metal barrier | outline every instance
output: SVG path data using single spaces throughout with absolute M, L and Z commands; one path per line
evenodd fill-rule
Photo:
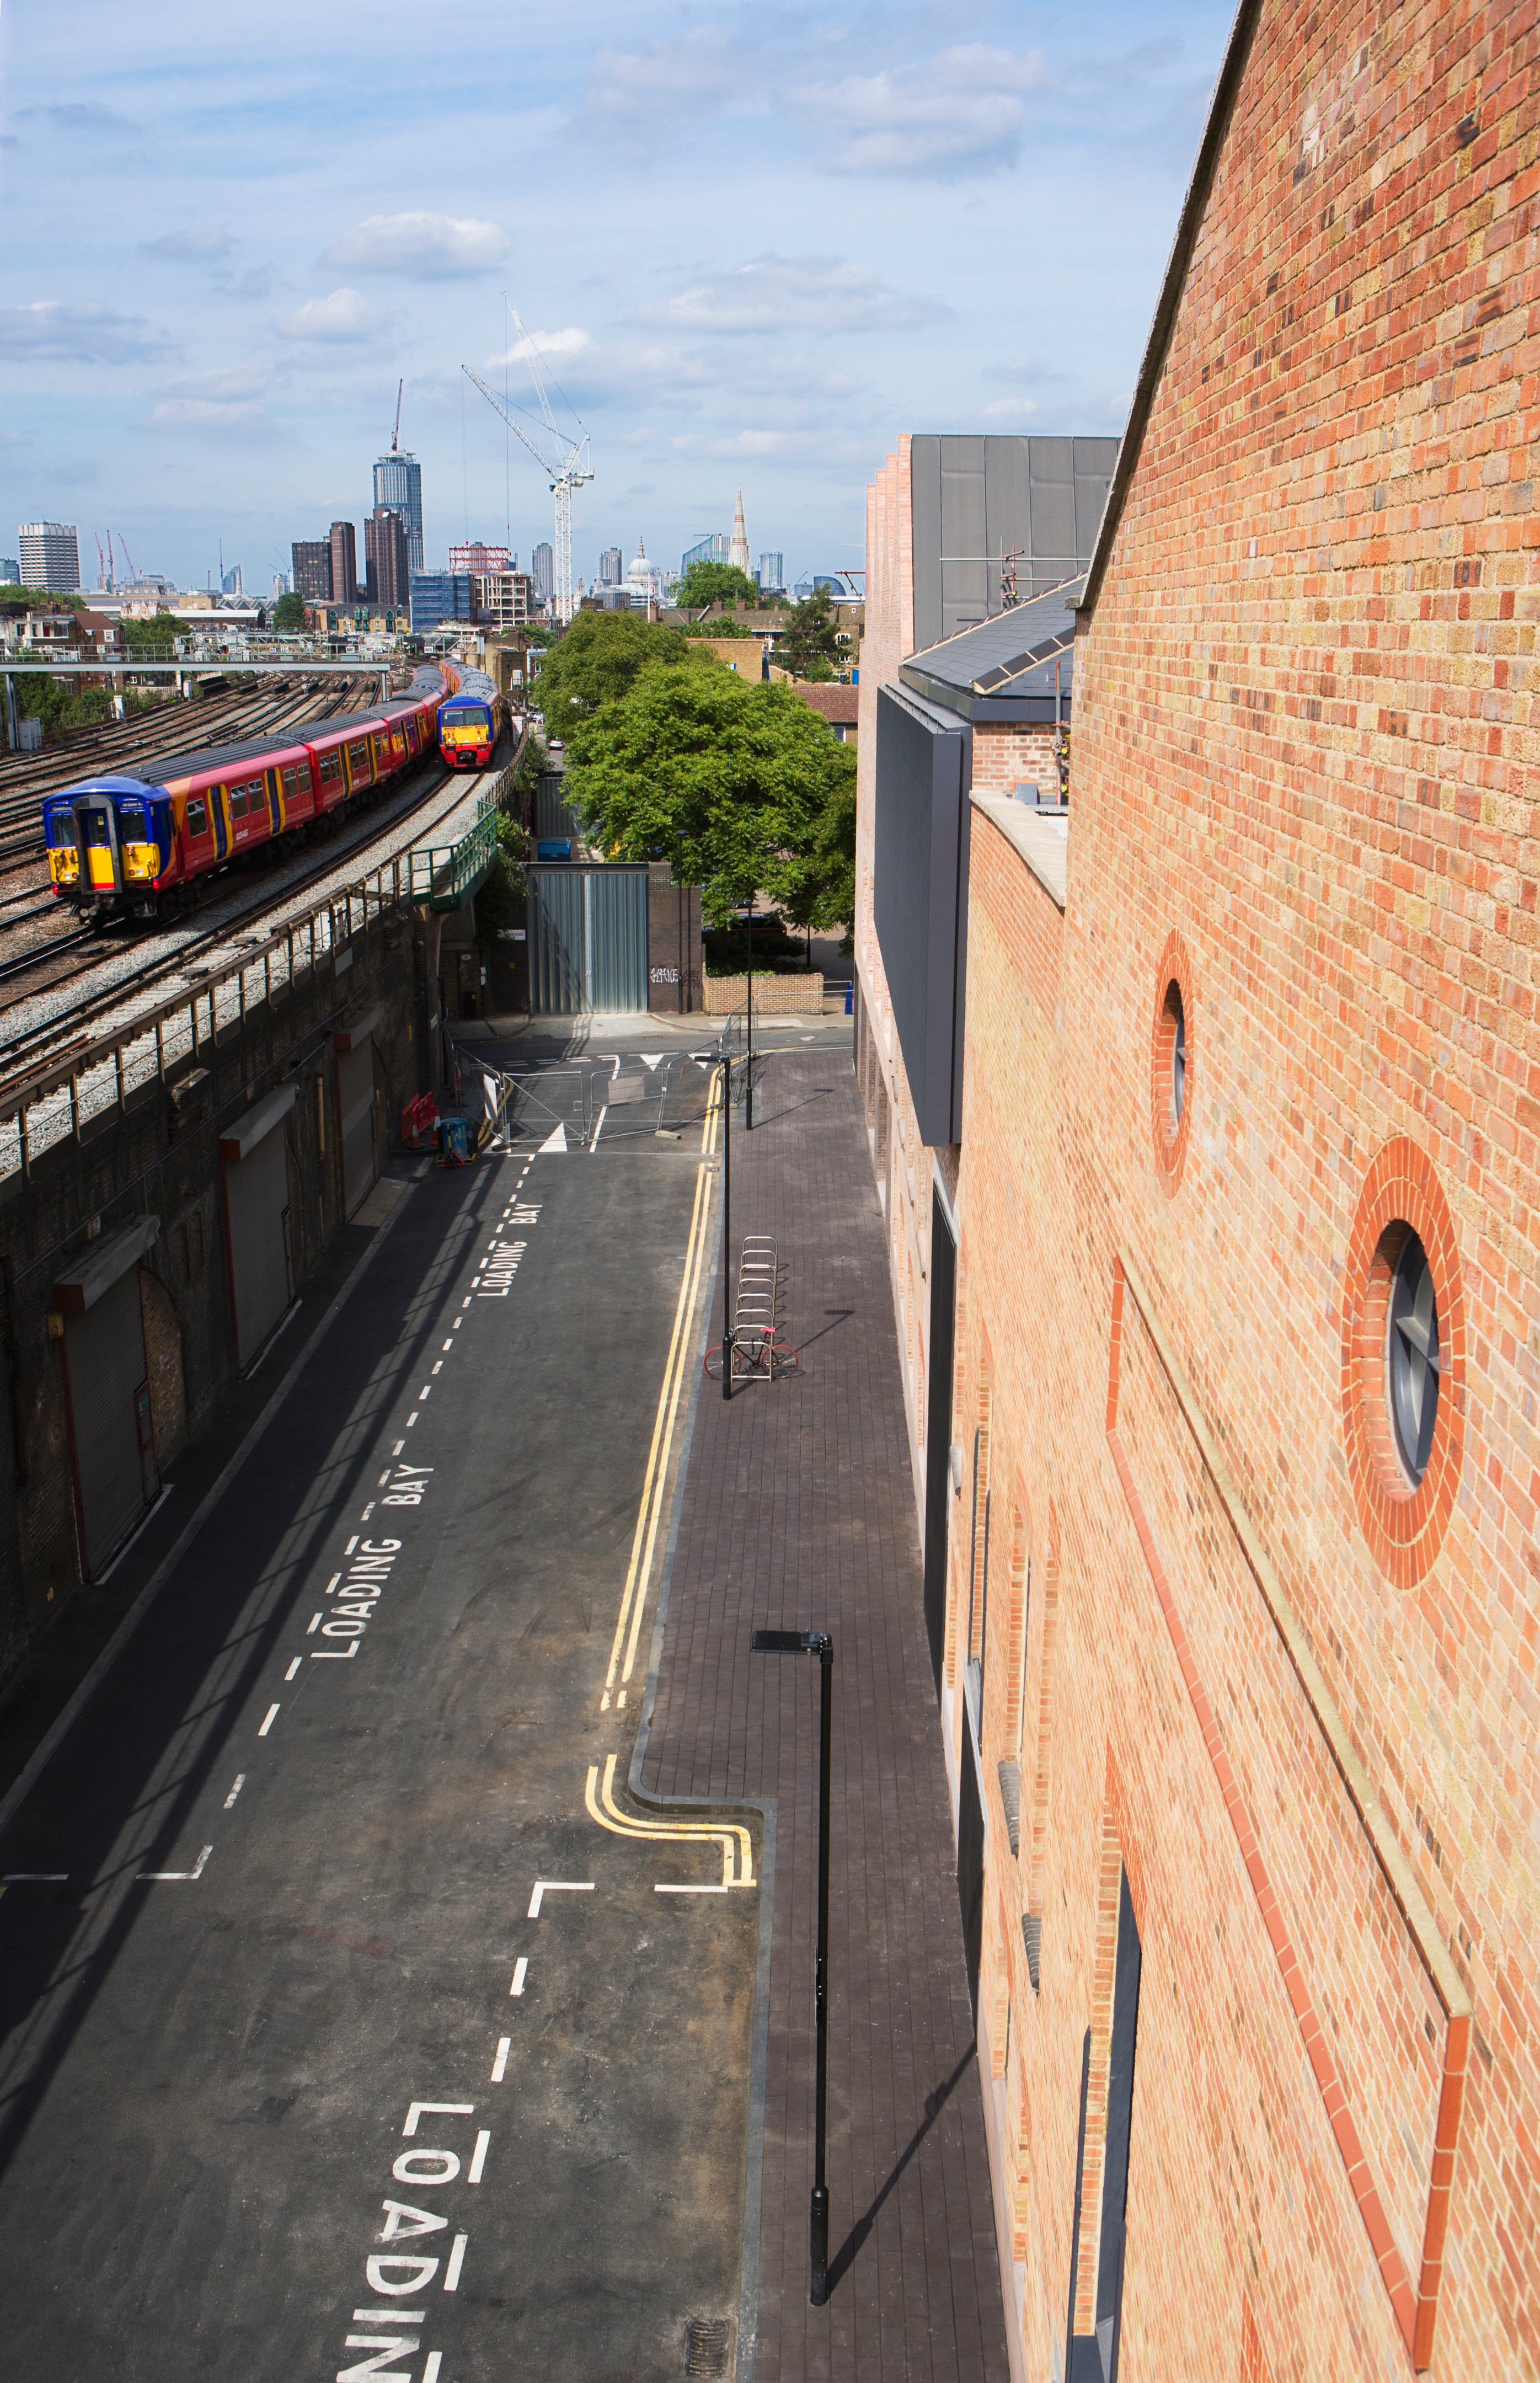
M 478 889 L 489 872 L 498 853 L 498 801 L 495 794 L 484 793 L 479 796 L 474 820 L 468 833 L 451 846 L 412 847 L 406 856 L 409 865 L 409 897 L 413 904 L 439 911 L 460 909 Z

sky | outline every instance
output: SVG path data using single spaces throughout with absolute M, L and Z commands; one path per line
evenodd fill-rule
M 76 522 L 87 584 L 109 527 L 138 565 L 200 586 L 222 558 L 265 594 L 295 540 L 366 514 L 403 378 L 400 443 L 421 459 L 428 566 L 465 536 L 511 543 L 524 563 L 553 521 L 548 477 L 460 370 L 467 364 L 514 406 L 538 448 L 549 447 L 528 358 L 535 350 L 562 433 L 590 438 L 594 481 L 573 497 L 573 568 L 590 581 L 607 546 L 676 568 L 684 545 L 730 526 L 741 487 L 751 552 L 782 551 L 788 577 L 861 567 L 867 484 L 902 431 L 1112 433 L 1121 428 L 1231 13 L 1204 0 L 1078 0 L 1075 6 L 897 0 L 835 12 L 770 0 L 570 0 L 537 11 L 513 0 L 460 0 L 449 14 L 386 0 L 265 0 L 259 10 L 0 0 L 0 555 L 22 519 Z

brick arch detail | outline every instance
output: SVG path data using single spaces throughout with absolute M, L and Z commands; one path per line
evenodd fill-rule
M 1376 1562 L 1398 1587 L 1410 1589 L 1426 1575 L 1442 1548 L 1458 1488 L 1464 1441 L 1468 1332 L 1456 1227 L 1432 1161 L 1409 1138 L 1398 1137 L 1383 1145 L 1369 1167 L 1349 1234 L 1345 1267 L 1341 1320 L 1341 1393 L 1349 1470 L 1360 1524 Z M 1386 1402 L 1385 1338 L 1398 1227 L 1413 1230 L 1424 1246 L 1434 1280 L 1444 1371 L 1431 1451 L 1422 1482 L 1413 1488 L 1398 1464 Z
M 1157 970 L 1150 1050 L 1151 1121 L 1159 1179 L 1167 1195 L 1174 1195 L 1180 1186 L 1189 1144 L 1190 1121 L 1198 1083 L 1192 966 L 1181 933 L 1173 929 L 1167 938 Z M 1171 1121 L 1171 1068 L 1175 1029 L 1168 1005 L 1169 991 L 1174 984 L 1179 993 L 1185 1027 L 1187 1061 L 1182 1117 L 1174 1131 Z

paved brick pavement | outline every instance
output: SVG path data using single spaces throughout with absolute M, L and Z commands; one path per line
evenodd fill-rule
M 801 2378 L 1004 2378 L 1008 2373 L 980 2097 L 964 1966 L 941 1735 L 923 1630 L 920 1564 L 881 1223 L 848 1055 L 826 1046 L 770 1061 L 756 1132 L 733 1140 L 733 1233 L 773 1232 L 788 1272 L 787 1334 L 805 1352 L 799 1377 L 742 1391 L 726 1406 L 713 1388 L 699 1398 L 683 1490 L 652 1727 L 641 1778 L 650 1794 L 777 1798 L 777 1845 L 770 2002 L 756 2383 L 801 2383 Z M 832 2255 L 839 2281 L 825 2312 L 807 2305 L 807 2235 L 812 2114 L 811 1998 L 818 1665 L 809 1659 L 749 1657 L 755 1624 L 831 1629 L 836 1643 L 832 1841 L 830 2150 Z

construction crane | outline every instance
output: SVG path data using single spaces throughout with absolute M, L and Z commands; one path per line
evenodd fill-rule
M 134 562 L 127 543 L 126 536 L 119 530 L 118 538 L 132 577 L 136 582 L 141 576 L 138 566 Z
M 390 449 L 390 453 L 395 454 L 399 450 L 399 434 L 404 382 L 404 377 L 399 381 L 398 399 Z
M 572 551 L 572 491 L 596 477 L 589 458 L 589 437 L 585 431 L 580 439 L 570 438 L 557 427 L 535 345 L 510 303 L 507 310 L 525 353 L 555 457 L 544 454 L 503 402 L 469 365 L 462 365 L 462 371 L 547 473 L 555 501 L 554 593 L 559 622 L 565 625 L 573 614 Z

